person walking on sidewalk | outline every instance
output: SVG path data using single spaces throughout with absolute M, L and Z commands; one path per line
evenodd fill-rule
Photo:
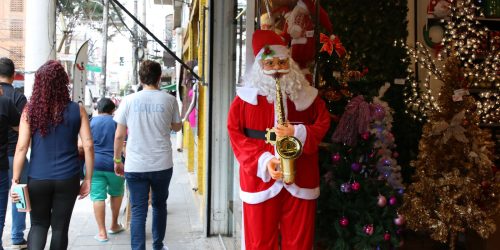
M 97 104 L 98 115 L 91 119 L 90 124 L 92 135 L 94 141 L 95 157 L 94 171 L 91 184 L 91 190 L 90 197 L 93 202 L 94 213 L 99 231 L 95 237 L 96 241 L 105 242 L 109 240 L 107 234 L 114 234 L 122 232 L 124 229 L 122 225 L 118 224 L 118 220 L 119 210 L 122 202 L 124 191 L 124 178 L 114 173 L 113 152 L 116 124 L 112 116 L 116 106 L 112 100 L 108 98 L 101 98 Z M 110 230 L 106 232 L 105 219 L 105 201 L 109 193 L 112 217 Z
M 4 89 L 0 88 L 0 250 L 4 249 L 2 245 L 2 240 L 4 226 L 8 200 L 9 187 L 8 172 L 9 165 L 8 161 L 7 152 L 8 136 L 8 132 L 10 128 L 17 129 L 20 121 L 20 115 L 15 106 L 13 102 L 7 97 L 3 97 L 3 90 Z
M 50 249 L 68 249 L 68 232 L 72 213 L 77 196 L 80 195 L 80 200 L 89 194 L 94 165 L 94 156 L 93 141 L 86 111 L 76 103 L 71 101 L 68 89 L 69 79 L 62 65 L 56 61 L 50 60 L 41 66 L 36 72 L 32 96 L 22 114 L 19 131 L 19 137 L 14 158 L 13 186 L 19 183 L 27 151 L 31 142 L 31 164 L 28 174 L 28 191 L 31 204 L 31 226 L 28 237 L 28 248 L 35 250 L 44 249 L 47 239 L 48 229 L 52 229 Z M 78 135 L 82 140 L 85 158 L 86 175 L 80 186 L 80 167 L 78 159 Z M 12 202 L 19 202 L 19 195 L 11 191 Z
M 4 92 L 4 96 L 12 100 L 18 111 L 20 114 L 22 112 L 27 101 L 26 97 L 23 93 L 16 91 L 12 85 L 14 80 L 15 72 L 15 65 L 11 59 L 4 57 L 0 59 L 0 85 Z M 18 212 L 15 204 L 12 204 L 11 215 L 12 213 L 11 238 L 11 249 L 23 249 L 27 248 L 27 242 L 24 238 L 24 231 L 26 228 L 26 212 Z M 12 178 L 12 174 L 14 153 L 18 138 L 18 132 L 10 128 L 8 136 L 8 149 L 9 171 L 9 182 Z M 29 166 L 29 162 L 25 159 L 25 165 L 21 174 L 20 183 L 27 184 L 27 173 Z
M 144 87 L 142 91 L 129 95 L 124 98 L 115 114 L 114 120 L 118 123 L 115 136 L 114 149 L 115 173 L 119 175 L 124 175 L 130 192 L 131 216 L 131 245 L 133 250 L 145 250 L 145 226 L 148 209 L 148 201 L 150 188 L 152 193 L 153 221 L 152 225 L 153 245 L 153 250 L 168 249 L 162 242 L 165 236 L 167 217 L 167 209 L 166 202 L 168 197 L 169 185 L 173 171 L 172 148 L 170 137 L 171 131 L 179 131 L 182 126 L 177 103 L 175 97 L 158 89 L 162 70 L 159 63 L 147 60 L 141 64 L 139 72 L 140 79 Z M 121 160 L 123 142 L 127 134 L 128 127 L 128 134 L 125 166 Z

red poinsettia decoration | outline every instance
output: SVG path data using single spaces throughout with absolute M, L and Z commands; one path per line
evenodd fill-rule
M 264 48 L 264 50 L 262 58 L 265 59 L 268 57 L 270 57 L 274 56 L 275 53 L 274 50 L 271 49 L 270 46 L 266 45 Z
M 329 38 L 326 34 L 320 33 L 320 41 L 323 45 L 320 51 L 321 52 L 326 51 L 330 56 L 332 53 L 334 49 L 339 57 L 343 57 L 346 53 L 346 51 L 338 37 L 332 34 Z

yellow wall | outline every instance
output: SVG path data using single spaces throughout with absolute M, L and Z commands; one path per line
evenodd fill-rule
M 193 131 L 190 126 L 189 121 L 185 121 L 183 125 L 184 129 L 183 140 L 183 145 L 187 145 L 185 147 L 187 150 L 187 168 L 188 172 L 193 173 L 194 171 L 194 150 L 192 150 L 194 147 L 194 138 Z
M 208 124 L 207 121 L 206 116 L 207 112 L 206 101 L 207 86 L 199 87 L 198 112 L 198 154 L 197 168 L 198 192 L 199 194 L 203 195 L 205 191 L 204 188 L 206 184 L 206 178 L 205 174 L 206 170 L 206 158 L 205 145 L 207 144 L 205 131 Z M 200 45 L 198 48 L 198 64 L 199 74 L 203 79 L 206 75 L 207 70 L 205 66 L 206 56 L 206 51 L 208 46 L 205 42 L 205 35 L 208 30 L 208 27 L 205 27 L 205 34 L 203 34 L 203 28 L 205 24 L 205 7 L 207 3 L 207 0 L 199 0 L 199 9 L 198 7 L 199 15 L 200 29 L 198 33 L 200 37 Z M 203 42 L 205 45 L 203 46 Z
M 184 125 L 184 136 L 183 140 L 187 154 L 187 167 L 189 172 L 196 173 L 196 177 L 198 192 L 202 196 L 205 192 L 204 188 L 206 184 L 206 178 L 205 174 L 206 170 L 206 157 L 205 146 L 207 142 L 205 130 L 207 126 L 206 115 L 207 114 L 206 99 L 207 87 L 200 86 L 199 90 L 198 109 L 198 123 L 197 134 L 194 134 L 187 120 Z M 202 32 L 206 13 L 204 10 L 208 0 L 199 0 L 194 2 L 194 9 L 195 13 L 191 13 L 192 18 L 190 21 L 188 28 L 189 49 L 187 53 L 188 60 L 197 59 L 198 61 L 199 76 L 203 78 L 207 70 L 205 66 L 206 57 L 206 53 L 208 46 L 205 42 L 205 36 Z M 209 31 L 207 26 L 205 29 L 205 34 Z M 195 144 L 195 138 L 197 135 L 197 144 Z

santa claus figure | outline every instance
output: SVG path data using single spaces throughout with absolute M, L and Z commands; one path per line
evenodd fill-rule
M 257 30 L 253 36 L 253 50 L 256 58 L 251 70 L 244 78 L 244 86 L 237 88 L 237 95 L 230 108 L 228 116 L 228 130 L 233 150 L 240 165 L 240 197 L 243 202 L 243 244 L 247 249 L 270 250 L 281 249 L 294 250 L 298 249 L 311 250 L 313 245 L 316 202 L 319 192 L 318 146 L 330 126 L 330 118 L 324 102 L 318 95 L 318 90 L 310 86 L 298 66 L 290 56 L 289 50 L 278 34 L 268 30 Z M 302 154 L 295 161 L 295 183 L 284 184 L 280 170 L 280 159 L 273 145 L 266 143 L 265 134 L 268 128 L 274 128 L 278 137 L 293 136 L 300 140 L 303 146 Z M 277 124 L 278 116 L 275 111 L 276 98 L 276 77 L 279 77 L 286 123 L 282 125 Z
M 276 34 L 282 35 L 283 33 L 283 29 L 285 25 L 285 14 L 289 12 L 289 8 L 285 6 L 274 9 L 271 14 L 267 12 L 261 15 L 260 20 L 260 28 L 263 30 L 274 30 Z
M 312 17 L 316 11 L 316 7 L 312 0 L 299 0 L 293 10 L 287 14 L 284 37 L 290 40 L 291 48 L 291 56 L 299 65 L 306 75 L 309 74 L 308 68 L 315 58 L 315 54 L 314 25 L 315 22 Z M 328 33 L 332 33 L 332 25 L 325 10 L 320 8 L 319 20 L 321 25 L 323 26 Z

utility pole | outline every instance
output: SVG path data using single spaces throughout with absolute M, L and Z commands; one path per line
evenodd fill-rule
M 145 56 L 147 53 L 147 34 L 144 30 L 142 33 L 142 45 L 144 52 Z M 146 15 L 147 4 L 147 0 L 143 0 L 143 10 L 142 8 L 143 14 L 143 23 L 146 27 L 147 26 Z
M 133 85 L 137 86 L 138 85 L 138 81 L 137 62 L 138 60 L 136 52 L 137 54 L 138 45 L 137 47 L 138 41 L 138 27 L 136 22 L 135 21 L 133 27 L 132 48 L 132 64 L 133 82 L 132 80 Z M 134 0 L 134 16 L 137 16 L 138 12 L 138 0 Z
M 107 47 L 108 27 L 108 20 L 109 4 L 109 0 L 104 0 L 103 21 L 103 37 L 102 58 L 102 70 L 101 72 L 102 80 L 100 92 L 101 97 L 105 97 L 106 91 L 106 73 L 107 69 L 106 65 L 107 61 Z
M 28 98 L 31 96 L 34 82 L 35 71 L 48 60 L 52 59 L 56 59 L 56 0 L 27 0 L 25 4 L 26 8 L 26 23 L 25 27 L 26 31 L 25 44 L 25 94 Z

